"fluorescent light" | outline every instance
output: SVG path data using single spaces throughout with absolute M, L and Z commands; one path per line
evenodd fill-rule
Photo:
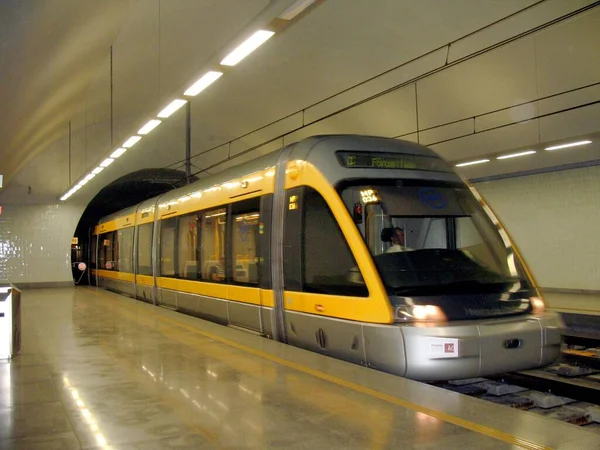
M 259 30 L 235 49 L 221 61 L 221 65 L 234 66 L 274 35 L 275 33 L 271 31 Z
M 279 16 L 279 18 L 284 20 L 288 20 L 288 21 L 293 19 L 303 11 L 317 1 L 315 0 L 299 0 L 294 3 Z
M 456 163 L 456 167 L 460 167 L 478 164 L 485 163 L 491 161 L 488 159 L 481 159 L 483 160 L 479 160 L 468 162 L 457 164 Z
M 222 72 L 209 71 L 185 91 L 184 95 L 190 96 L 194 96 L 198 94 L 205 89 L 215 81 L 222 76 Z
M 70 195 L 68 194 L 63 195 L 60 199 L 62 201 L 64 201 L 70 197 Z
M 122 147 L 129 148 L 136 144 L 142 138 L 139 136 L 131 136 L 128 140 L 123 143 Z
M 109 166 L 114 160 L 113 158 L 106 158 L 100 165 L 100 166 L 105 167 Z
M 585 141 L 580 141 L 567 144 L 565 144 L 546 148 L 544 149 L 548 151 L 561 149 L 573 147 L 577 146 L 586 145 L 592 143 L 592 141 L 588 140 L 583 140 Z
M 78 183 L 78 187 L 79 186 L 83 187 L 86 183 L 87 185 L 88 180 L 83 179 Z
M 161 123 L 161 121 L 157 119 L 153 119 L 153 120 L 148 121 L 143 127 L 138 130 L 138 134 L 143 135 L 145 135 L 152 131 L 155 128 Z
M 160 112 L 159 111 L 158 117 L 163 118 L 167 118 L 183 106 L 188 101 L 180 99 L 177 99 L 173 101 Z
M 523 156 L 527 155 L 534 154 L 537 152 L 533 150 L 529 150 L 531 151 L 526 151 L 497 157 L 498 160 L 506 159 Z
M 99 174 L 103 169 L 104 171 L 104 167 L 100 166 L 96 168 L 91 172 L 94 174 Z
M 119 148 L 113 152 L 110 156 L 110 158 L 116 159 L 117 158 L 124 154 L 127 150 L 126 148 Z
M 95 177 L 95 174 L 91 173 L 87 175 L 84 179 L 88 181 L 89 181 Z

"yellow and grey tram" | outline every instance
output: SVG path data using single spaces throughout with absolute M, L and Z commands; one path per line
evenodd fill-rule
M 560 317 L 547 311 L 528 269 L 500 223 L 476 191 L 467 184 L 429 148 L 401 140 L 355 135 L 313 136 L 264 156 L 101 219 L 93 231 L 92 271 L 97 285 L 157 305 L 227 325 L 249 330 L 285 343 L 413 379 L 430 380 L 465 378 L 548 365 L 560 356 Z

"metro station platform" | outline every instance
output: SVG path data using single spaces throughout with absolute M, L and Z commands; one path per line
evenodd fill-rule
M 94 288 L 73 288 L 25 290 L 22 296 L 22 352 L 10 362 L 0 362 L 0 449 L 12 449 L 256 449 L 281 448 L 291 449 L 510 449 L 514 448 L 599 449 L 599 435 L 561 422 L 311 353 L 241 331 L 193 318 Z

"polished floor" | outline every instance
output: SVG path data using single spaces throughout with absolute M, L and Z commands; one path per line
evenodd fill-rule
M 22 353 L 9 362 L 0 362 L 0 449 L 93 449 L 335 449 L 500 449 L 523 448 L 599 449 L 598 436 L 570 425 L 489 403 L 289 347 L 237 330 L 223 327 L 92 288 L 24 290 L 22 298 Z

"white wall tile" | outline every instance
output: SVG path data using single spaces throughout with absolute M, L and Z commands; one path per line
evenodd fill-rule
M 600 290 L 600 241 L 596 224 L 600 222 L 600 166 L 591 167 L 481 183 L 475 185 L 497 214 L 517 244 L 541 287 L 556 288 Z
M 80 217 L 84 208 L 80 206 L 64 205 L 9 205 L 4 207 L 0 219 L 0 280 L 15 283 L 59 282 L 72 281 L 71 264 L 71 240 Z

